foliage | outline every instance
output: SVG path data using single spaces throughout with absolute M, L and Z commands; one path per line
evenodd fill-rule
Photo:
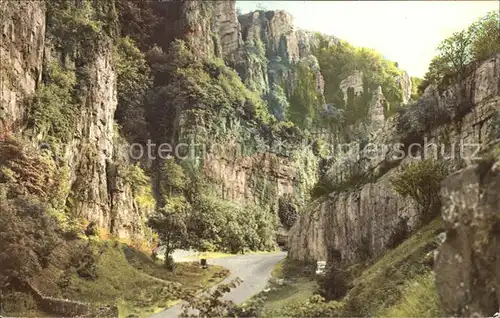
M 170 46 L 169 50 L 166 54 L 158 47 L 153 48 L 148 54 L 148 60 L 154 71 L 155 82 L 153 91 L 150 95 L 149 102 L 150 106 L 148 120 L 155 128 L 153 137 L 169 140 L 178 136 L 173 132 L 171 122 L 181 114 L 186 116 L 186 125 L 192 123 L 192 127 L 202 126 L 206 129 L 220 117 L 235 117 L 259 124 L 269 123 L 270 117 L 266 106 L 257 93 L 249 91 L 242 83 L 237 73 L 225 66 L 222 60 L 214 59 L 213 60 L 196 57 L 181 40 L 176 40 Z
M 235 67 L 243 80 L 243 82 L 248 89 L 259 94 L 266 92 L 267 88 L 266 78 L 267 66 L 268 61 L 265 52 L 265 47 L 261 40 L 249 40 L 245 42 L 243 52 L 245 55 L 245 62 Z
M 318 295 L 315 295 L 305 301 L 301 301 L 290 303 L 286 305 L 282 308 L 277 310 L 271 310 L 265 313 L 272 317 L 344 317 L 343 310 L 343 304 L 339 302 L 333 301 L 325 301 L 325 299 Z
M 60 231 L 54 219 L 47 215 L 45 207 L 36 197 L 29 195 L 26 196 L 20 195 L 10 199 L 4 197 L 0 199 L 0 239 L 2 246 L 0 253 L 1 270 L 0 287 L 3 288 L 7 285 L 16 281 L 25 282 L 39 273 L 44 267 L 48 266 L 51 253 L 60 240 Z
M 301 194 L 297 196 L 298 204 L 305 204 L 309 200 L 312 189 L 314 188 L 317 182 L 318 178 L 318 158 L 314 154 L 313 150 L 308 145 L 307 147 L 303 146 L 293 151 L 292 154 L 293 165 L 296 169 L 297 173 L 296 193 Z
M 185 248 L 188 247 L 188 236 L 187 227 L 188 211 L 189 207 L 182 196 L 168 198 L 166 204 L 164 207 L 157 209 L 157 211 L 149 217 L 147 225 L 153 229 L 158 233 L 161 242 L 165 249 L 165 265 L 169 267 L 172 265 L 170 256 L 175 249 Z
M 75 127 L 78 114 L 77 101 L 73 93 L 77 81 L 76 80 L 75 70 L 70 69 L 66 69 L 56 63 L 48 64 L 44 77 L 44 81 L 36 91 L 28 111 L 27 116 L 28 125 L 35 128 L 37 132 L 46 135 L 52 136 L 63 142 L 67 142 L 72 138 Z
M 469 30 L 473 35 L 471 42 L 471 52 L 474 60 L 482 60 L 488 58 L 494 53 L 500 53 L 500 13 L 497 11 L 493 11 L 486 14 L 481 18 L 476 21 L 470 26 Z
M 132 164 L 127 166 L 125 178 L 131 186 L 134 197 L 139 206 L 144 209 L 148 211 L 154 209 L 156 202 L 152 192 L 152 186 L 150 178 L 146 175 L 143 169 L 137 164 Z
M 500 52 L 500 16 L 498 12 L 490 12 L 470 25 L 467 29 L 455 33 L 451 36 L 442 41 L 438 48 L 438 55 L 434 57 L 429 66 L 429 69 L 419 87 L 419 91 L 423 92 L 426 87 L 430 84 L 438 84 L 443 82 L 443 78 L 458 74 L 459 78 L 464 78 L 465 66 L 473 61 L 486 59 L 494 53 Z
M 387 317 L 440 317 L 444 316 L 436 291 L 434 274 L 430 271 L 420 275 L 406 283 L 402 298 L 397 304 L 382 311 L 379 315 Z
M 191 295 L 185 298 L 186 303 L 183 307 L 183 311 L 179 317 L 239 317 L 235 315 L 236 305 L 231 301 L 223 300 L 222 298 L 224 294 L 230 292 L 231 288 L 236 288 L 242 281 L 238 278 L 227 284 L 219 284 L 216 289 L 208 294 L 199 296 Z M 197 315 L 189 314 L 193 309 L 197 311 Z
M 279 121 L 286 120 L 286 116 L 288 112 L 290 105 L 288 101 L 284 91 L 282 87 L 275 83 L 273 83 L 270 91 L 266 98 L 268 103 L 271 114 Z
M 397 130 L 407 139 L 411 141 L 417 141 L 423 138 L 423 134 L 441 125 L 451 122 L 453 118 L 452 111 L 443 103 L 440 104 L 436 102 L 433 96 L 424 96 L 417 101 L 417 102 L 399 110 L 399 115 L 397 118 Z
M 395 107 L 402 102 L 402 94 L 401 87 L 397 84 L 397 79 L 402 73 L 397 67 L 396 63 L 384 59 L 380 54 L 373 50 L 365 48 L 357 48 L 343 41 L 336 45 L 330 45 L 328 40 L 321 35 L 317 35 L 319 39 L 319 45 L 313 52 L 318 59 L 322 74 L 325 81 L 325 97 L 326 103 L 330 104 L 337 109 L 345 109 L 346 125 L 361 121 L 366 118 L 368 105 L 376 88 L 380 86 L 391 108 Z M 341 82 L 355 71 L 361 71 L 363 74 L 363 93 L 357 99 L 352 98 L 351 105 L 347 105 L 340 87 Z M 352 105 L 356 105 L 355 109 Z
M 319 294 L 327 300 L 340 300 L 347 294 L 348 290 L 348 277 L 347 273 L 343 269 L 341 264 L 337 262 L 332 262 L 334 263 L 330 263 L 325 274 L 318 277 Z
M 164 21 L 164 17 L 159 14 L 159 10 L 155 12 L 155 7 L 154 3 L 147 1 L 124 0 L 115 2 L 118 15 L 121 36 L 126 37 L 130 37 L 138 46 L 142 51 L 146 51 L 152 44 L 157 33 L 156 32 L 158 26 Z
M 274 248 L 274 215 L 273 215 L 258 207 L 242 206 L 218 197 L 213 193 L 201 193 L 198 198 L 193 204 L 193 211 L 190 219 L 189 230 L 192 245 L 197 249 L 202 251 L 214 249 L 225 251 L 232 253 L 244 252 L 246 250 L 268 250 Z
M 395 177 L 391 178 L 390 181 L 395 191 L 404 197 L 408 196 L 415 200 L 420 206 L 422 210 L 421 219 L 424 223 L 428 222 L 440 211 L 441 203 L 439 194 L 441 181 L 448 175 L 449 169 L 447 163 L 431 159 L 425 159 L 425 160 L 412 163 L 404 167 L 402 172 Z
M 324 102 L 318 88 L 316 73 L 312 70 L 308 61 L 301 61 L 294 66 L 297 78 L 297 82 L 290 95 L 290 106 L 287 116 L 294 124 L 303 129 L 311 129 L 313 124 L 319 120 L 318 114 Z
M 423 80 L 422 78 L 412 76 L 411 79 L 412 86 L 411 97 L 410 95 L 411 100 L 416 101 L 420 98 L 421 94 L 421 92 L 419 92 L 419 88 Z
M 180 165 L 176 163 L 174 158 L 170 157 L 165 160 L 162 167 L 160 168 L 159 179 L 159 188 L 160 192 L 164 195 L 171 196 L 177 194 L 182 194 L 185 189 L 187 182 L 187 178 L 183 169 Z
M 297 208 L 293 201 L 293 197 L 289 194 L 287 194 L 279 198 L 278 205 L 278 215 L 280 219 L 281 223 L 286 230 L 289 230 L 295 223 L 298 217 L 298 213 Z
M 115 118 L 120 125 L 123 133 L 130 143 L 136 142 L 145 143 L 148 136 L 147 126 L 145 116 L 144 106 L 146 99 L 146 92 L 151 84 L 149 67 L 146 62 L 144 54 L 136 47 L 134 42 L 130 38 L 126 37 L 118 39 L 115 43 L 113 53 L 114 61 L 117 77 L 117 89 L 118 105 L 115 114 Z
M 110 7 L 105 6 L 97 10 L 91 0 L 84 0 L 77 4 L 67 1 L 60 1 L 52 0 L 47 2 L 47 30 L 64 53 L 69 55 L 75 54 L 77 58 L 88 57 L 88 53 L 97 48 L 97 42 L 101 37 L 105 30 L 106 21 L 103 14 L 112 14 L 112 9 L 107 13 L 100 11 Z M 107 34 L 111 34 L 111 30 L 107 30 Z

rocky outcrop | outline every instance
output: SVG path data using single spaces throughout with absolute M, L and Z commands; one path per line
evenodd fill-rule
M 297 186 L 296 172 L 291 163 L 286 158 L 280 157 L 272 153 L 259 153 L 250 157 L 243 157 L 231 159 L 230 157 L 222 157 L 214 155 L 209 155 L 205 161 L 205 168 L 209 175 L 222 182 L 221 189 L 221 193 L 223 198 L 239 202 L 256 202 L 260 201 L 255 192 L 256 182 L 261 184 L 266 181 L 272 187 L 276 189 L 276 202 L 279 197 L 285 194 L 293 193 Z
M 386 121 L 385 117 L 385 113 L 384 111 L 386 103 L 387 103 L 384 96 L 382 92 L 382 88 L 379 86 L 375 91 L 372 98 L 369 109 L 369 116 L 370 132 L 379 133 L 384 126 Z
M 60 199 L 66 199 L 67 205 L 75 215 L 95 222 L 100 227 L 122 237 L 141 236 L 143 232 L 142 224 L 146 211 L 141 211 L 134 199 L 131 186 L 125 177 L 129 163 L 127 155 L 120 152 L 128 146 L 121 140 L 115 127 L 114 116 L 117 104 L 116 76 L 113 64 L 112 47 L 112 39 L 104 34 L 93 50 L 85 49 L 88 58 L 82 72 L 87 77 L 80 88 L 81 103 L 77 109 L 75 128 L 69 141 L 60 147 L 61 152 L 57 158 L 60 168 L 68 172 L 67 189 Z M 24 137 L 36 144 L 46 143 L 47 136 L 42 132 L 25 129 L 24 115 L 29 105 L 29 98 L 34 94 L 42 77 L 42 69 L 46 66 L 58 63 L 77 68 L 76 61 L 69 57 L 53 44 L 54 36 L 45 24 L 45 1 L 22 1 L 9 3 L 2 2 L 0 7 L 2 14 L 2 41 L 0 47 L 1 58 L 0 107 L 0 134 L 24 132 Z M 111 179 L 108 168 L 112 164 L 123 168 Z M 99 7 L 105 14 L 114 7 L 111 1 L 108 5 Z
M 397 170 L 398 165 L 402 167 L 409 161 L 409 151 L 405 152 L 406 157 L 402 160 L 392 160 L 392 150 L 394 145 L 404 146 L 402 142 L 404 138 L 398 130 L 397 118 L 386 121 L 381 130 L 371 132 L 372 136 L 368 141 L 375 145 L 377 150 L 376 155 L 363 152 L 363 148 L 354 147 L 354 152 L 338 157 L 327 174 L 335 186 L 335 192 L 311 204 L 292 229 L 290 235 L 290 257 L 302 260 L 327 260 L 332 249 L 340 251 L 344 261 L 350 263 L 359 260 L 362 255 L 356 252 L 362 241 L 368 251 L 374 256 L 381 255 L 387 248 L 388 233 L 393 231 L 401 218 L 407 218 L 410 229 L 418 218 L 419 212 L 414 203 L 395 194 L 388 180 Z M 500 72 L 500 54 L 477 65 L 463 82 L 456 83 L 441 91 L 434 87 L 429 87 L 424 95 L 427 112 L 445 109 L 450 118 L 430 131 L 423 131 L 419 154 L 411 154 L 418 157 L 424 154 L 424 149 L 438 149 L 436 156 L 440 157 L 442 150 L 450 160 L 450 149 L 454 148 L 454 159 L 469 162 L 477 148 L 488 143 L 493 136 L 495 115 L 500 105 Z M 410 113 L 413 119 L 422 115 Z M 430 156 L 436 152 L 429 152 Z M 466 143 L 472 146 L 465 147 Z M 390 146 L 385 148 L 379 146 Z
M 478 163 L 449 176 L 442 184 L 443 207 L 442 212 L 446 233 L 444 241 L 437 251 L 435 259 L 436 287 L 444 310 L 447 315 L 460 316 L 473 316 L 490 317 L 500 309 L 500 199 L 498 195 L 500 191 L 500 139 L 491 148 L 490 153 L 484 153 L 485 158 Z
M 45 35 L 45 5 L 43 1 L 18 1 L 14 2 L 3 2 L 0 6 L 1 25 L 0 54 L 0 134 L 9 130 L 20 129 L 25 111 L 24 104 L 26 98 L 33 94 L 41 78 Z
M 409 199 L 402 198 L 394 192 L 389 181 L 389 175 L 385 175 L 378 182 L 364 185 L 361 189 L 337 193 L 333 193 L 311 204 L 293 227 L 290 233 L 290 246 L 289 257 L 300 260 L 309 261 L 328 261 L 339 251 L 343 262 L 350 264 L 370 258 L 379 256 L 385 251 L 393 230 L 397 227 L 400 220 L 407 220 L 410 227 L 414 226 L 417 213 L 416 205 Z
M 284 11 L 279 10 L 277 11 L 256 11 L 240 16 L 239 19 L 242 29 L 242 37 L 244 41 L 262 41 L 265 46 L 267 57 L 277 56 L 289 62 L 296 62 L 300 59 L 298 41 L 294 31 L 294 28 L 291 16 Z
M 363 72 L 355 70 L 354 73 L 348 76 L 340 82 L 340 83 L 339 87 L 342 92 L 344 97 L 344 100 L 347 104 L 348 94 L 348 89 L 352 89 L 355 97 L 361 94 L 362 94 L 364 90 L 363 85 Z
M 198 54 L 208 56 L 215 56 L 231 60 L 235 59 L 235 55 L 242 45 L 241 34 L 235 7 L 235 1 L 213 1 L 209 2 L 193 1 L 185 1 L 180 4 L 179 16 L 176 19 L 183 28 L 183 32 L 181 36 Z M 173 3 L 166 6 L 177 6 L 177 4 Z
M 406 105 L 409 101 L 411 97 L 412 87 L 412 82 L 410 77 L 406 71 L 403 71 L 401 75 L 396 78 L 396 82 L 399 86 L 401 90 L 402 94 L 402 103 Z

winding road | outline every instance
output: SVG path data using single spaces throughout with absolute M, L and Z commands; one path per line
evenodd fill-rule
M 214 264 L 223 266 L 231 271 L 231 275 L 222 282 L 227 283 L 238 277 L 244 281 L 236 288 L 232 289 L 230 293 L 225 295 L 224 299 L 230 300 L 238 304 L 242 303 L 265 288 L 270 277 L 271 272 L 274 266 L 281 260 L 286 257 L 286 252 L 275 252 L 277 253 L 232 256 L 218 259 L 210 260 L 208 264 Z M 178 317 L 182 309 L 182 303 L 154 315 L 150 317 L 155 318 L 163 318 Z

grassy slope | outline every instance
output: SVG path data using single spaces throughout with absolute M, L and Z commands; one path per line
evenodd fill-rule
M 265 315 L 283 307 L 299 301 L 304 301 L 310 298 L 314 293 L 317 287 L 317 285 L 312 274 L 314 269 L 309 265 L 306 265 L 300 262 L 292 261 L 286 258 L 278 263 L 272 271 L 269 286 L 272 289 L 266 293 L 261 292 L 252 299 L 263 298 L 263 310 Z M 282 280 L 284 284 L 280 285 L 275 283 L 279 280 Z
M 397 247 L 387 253 L 372 265 L 364 270 L 359 277 L 353 280 L 351 288 L 345 300 L 347 313 L 350 316 L 385 316 L 397 307 L 404 311 L 405 303 L 414 291 L 411 287 L 412 282 L 422 284 L 420 293 L 427 293 L 432 300 L 435 293 L 433 285 L 429 283 L 431 269 L 432 257 L 429 253 L 437 247 L 435 241 L 436 235 L 440 232 L 441 224 L 440 220 L 434 220 Z M 426 316 L 421 310 L 427 311 L 429 309 L 413 308 L 411 316 Z
M 348 269 L 350 273 L 354 278 L 350 283 L 350 289 L 348 294 L 342 301 L 345 310 L 341 316 L 355 317 L 362 316 L 433 317 L 442 316 L 439 305 L 434 285 L 434 278 L 431 270 L 432 256 L 430 252 L 436 248 L 435 239 L 441 228 L 441 220 L 434 220 L 394 249 L 389 251 L 383 256 L 370 265 L 357 264 Z M 299 270 L 305 266 L 284 259 L 273 271 L 273 278 L 287 278 L 290 282 L 282 286 L 270 285 L 275 288 L 266 295 L 264 302 L 264 312 L 283 308 L 292 303 L 306 301 L 316 291 L 316 284 L 311 273 L 304 273 Z
M 117 242 L 94 242 L 92 249 L 96 251 L 103 251 L 97 263 L 97 279 L 86 279 L 79 276 L 74 267 L 70 266 L 71 259 L 76 251 L 82 251 L 88 243 L 82 240 L 67 242 L 58 248 L 55 257 L 56 261 L 47 268 L 43 272 L 34 282 L 46 295 L 90 302 L 97 305 L 118 304 L 121 318 L 133 314 L 145 317 L 172 305 L 189 291 L 197 291 L 215 284 L 224 279 L 229 274 L 227 270 L 219 266 L 211 266 L 207 269 L 202 269 L 195 263 L 179 263 L 173 273 L 166 270 L 159 262 L 155 263 L 144 253 Z M 150 276 L 159 278 L 168 282 L 154 279 Z

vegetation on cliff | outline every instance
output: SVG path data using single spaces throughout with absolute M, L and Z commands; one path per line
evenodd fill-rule
M 449 80 L 458 75 L 459 79 L 463 79 L 466 71 L 466 66 L 474 61 L 480 61 L 488 58 L 494 53 L 500 52 L 500 14 L 497 12 L 490 12 L 473 23 L 468 28 L 454 34 L 448 38 L 442 41 L 438 48 L 438 55 L 434 57 L 429 66 L 429 69 L 419 87 L 422 93 L 429 84 L 439 84 L 442 86 L 450 83 Z

